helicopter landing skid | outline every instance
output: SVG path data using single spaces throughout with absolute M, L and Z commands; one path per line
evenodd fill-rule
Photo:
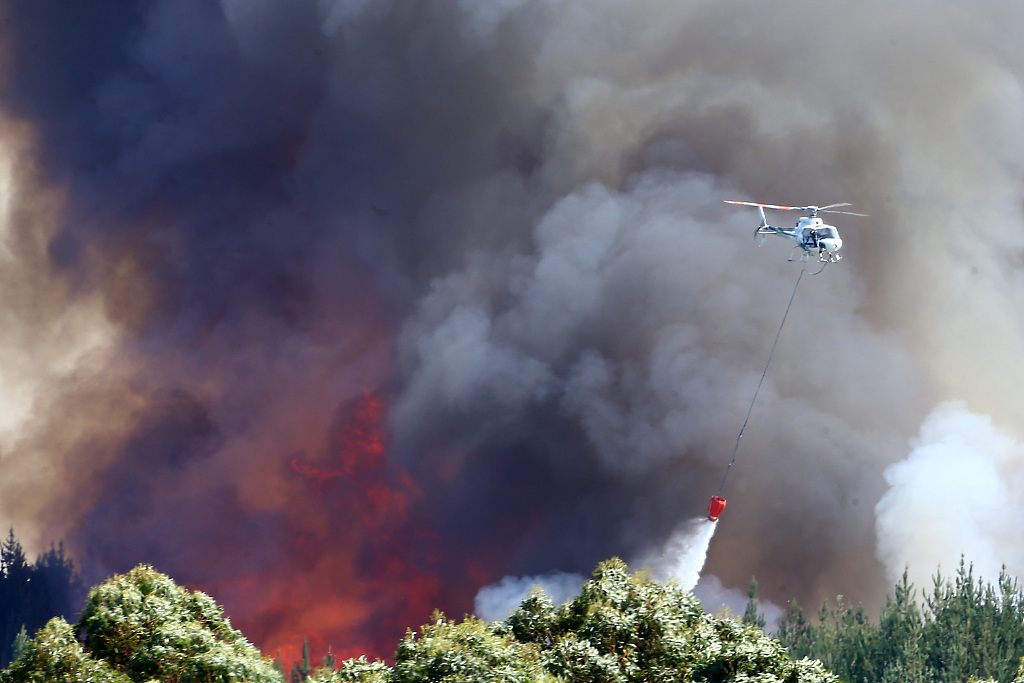
M 809 261 L 811 252 L 799 246 L 795 246 L 791 251 L 788 262 L 805 263 Z M 823 263 L 837 263 L 842 257 L 830 251 L 822 250 L 818 253 L 819 261 Z M 793 258 L 793 254 L 798 248 L 803 251 L 798 258 Z
M 810 253 L 807 251 L 802 249 L 802 247 L 797 246 L 792 249 L 789 257 L 787 262 L 795 262 L 804 263 L 808 261 Z M 798 248 L 802 250 L 799 258 L 794 259 L 793 254 Z

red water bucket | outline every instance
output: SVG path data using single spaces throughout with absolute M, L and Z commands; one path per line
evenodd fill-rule
M 708 521 L 717 522 L 719 517 L 725 509 L 727 502 L 724 498 L 717 496 L 712 496 L 708 505 Z

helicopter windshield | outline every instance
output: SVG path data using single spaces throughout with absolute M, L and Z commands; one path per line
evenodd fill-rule
M 816 229 L 817 236 L 822 239 L 829 238 L 836 239 L 838 238 L 838 234 L 837 230 L 833 227 L 829 226 L 823 226 Z

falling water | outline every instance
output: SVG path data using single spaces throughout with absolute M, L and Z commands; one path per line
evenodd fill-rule
M 685 590 L 693 590 L 698 581 L 706 559 L 711 540 L 718 525 L 704 518 L 696 518 L 682 524 L 665 545 L 660 557 L 648 559 L 647 564 L 653 567 L 659 579 L 675 579 Z

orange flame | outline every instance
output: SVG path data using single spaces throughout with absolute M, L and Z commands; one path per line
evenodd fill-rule
M 218 585 L 211 591 L 228 606 L 240 629 L 271 657 L 279 655 L 287 668 L 300 657 L 303 638 L 308 638 L 313 666 L 318 666 L 329 645 L 338 660 L 362 655 L 384 659 L 390 657 L 406 629 L 422 624 L 434 609 L 451 602 L 450 579 L 457 579 L 462 591 L 474 590 L 488 574 L 481 564 L 453 572 L 451 567 L 441 567 L 445 555 L 438 550 L 438 537 L 412 513 L 422 495 L 409 474 L 388 459 L 385 399 L 367 390 L 349 412 L 335 438 L 337 449 L 325 462 L 308 463 L 294 457 L 287 471 L 301 475 L 311 495 L 298 493 L 287 513 L 291 536 L 284 560 L 273 564 L 273 576 L 251 575 Z M 472 595 L 463 595 L 457 602 L 467 608 Z

